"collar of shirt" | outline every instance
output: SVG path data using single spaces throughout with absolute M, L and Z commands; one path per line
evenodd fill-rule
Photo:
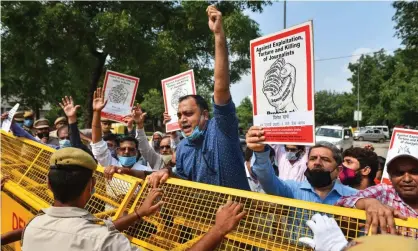
M 327 196 L 333 192 L 334 191 L 336 191 L 340 196 L 344 196 L 346 194 L 343 191 L 344 187 L 341 183 L 334 181 L 334 185 L 330 192 L 329 192 Z M 300 189 L 307 190 L 309 190 L 314 193 L 317 194 L 313 187 L 311 185 L 306 179 L 305 181 L 303 181 L 300 187 Z
M 51 207 L 44 209 L 42 209 L 43 212 L 48 215 L 53 217 L 64 218 L 73 218 L 77 217 L 84 218 L 95 218 L 94 216 L 90 214 L 87 210 L 81 208 L 75 207 L 57 207 L 51 206 Z
M 393 198 L 394 201 L 398 201 L 397 202 L 402 204 L 412 212 L 414 212 L 418 214 L 418 211 L 416 211 L 410 206 L 405 202 L 402 199 L 396 191 L 392 185 L 387 185 L 387 189 L 388 191 L 386 192 L 391 193 L 394 195 Z
M 256 183 L 257 184 L 258 184 L 258 180 L 253 176 L 249 173 L 248 168 L 246 166 L 246 162 L 244 162 L 244 166 L 246 173 L 247 178 L 252 181 Z

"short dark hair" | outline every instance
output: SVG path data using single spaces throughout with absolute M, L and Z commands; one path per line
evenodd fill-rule
M 72 201 L 78 198 L 82 193 L 86 187 L 93 174 L 93 171 L 89 169 L 75 165 L 60 165 L 59 167 L 55 166 L 52 166 L 48 174 L 48 178 L 51 189 L 54 195 L 54 199 L 59 201 L 65 203 Z
M 205 110 L 208 110 L 209 112 L 209 107 L 207 102 L 206 101 L 202 96 L 198 95 L 187 95 L 179 98 L 179 103 L 187 99 L 192 98 L 193 98 L 200 109 L 201 111 Z
M 133 137 L 128 135 L 129 136 L 126 136 L 122 137 L 119 141 L 119 145 L 126 141 L 130 141 L 135 143 L 136 149 L 138 149 L 138 144 L 139 144 L 137 140 Z
M 326 148 L 330 150 L 332 152 L 334 160 L 336 161 L 338 167 L 339 166 L 342 164 L 342 159 L 341 152 L 334 144 L 324 141 L 319 141 L 321 142 L 317 142 L 314 146 L 309 149 L 308 156 L 310 156 L 311 151 L 316 148 Z
M 371 183 L 373 183 L 377 173 L 379 164 L 378 157 L 376 153 L 367 149 L 359 147 L 353 147 L 346 149 L 343 153 L 343 157 L 350 157 L 354 158 L 358 160 L 360 164 L 360 169 L 362 169 L 368 166 L 369 166 L 371 170 L 369 174 L 368 173 L 368 178 Z
M 252 150 L 248 147 L 245 149 L 244 156 L 245 161 L 250 161 L 252 157 L 253 153 L 253 150 Z
M 117 144 L 118 139 L 117 135 L 112 133 L 110 133 L 103 136 L 103 138 L 104 141 L 115 141 Z

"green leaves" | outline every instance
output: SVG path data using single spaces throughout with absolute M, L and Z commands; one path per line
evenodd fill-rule
M 418 1 L 396 1 L 392 4 L 396 11 L 393 20 L 397 23 L 395 27 L 397 30 L 396 35 L 401 39 L 403 44 L 407 46 L 407 48 L 413 48 L 417 49 L 418 47 Z
M 249 97 L 245 97 L 241 102 L 241 104 L 236 108 L 238 120 L 239 120 L 239 127 L 241 127 L 245 130 L 246 130 L 252 125 L 253 121 L 253 116 L 252 109 L 253 109 L 251 101 Z
M 1 20 L 2 30 L 2 97 L 11 96 L 18 97 L 26 105 L 35 110 L 47 103 L 54 105 L 65 95 L 72 95 L 79 103 L 86 106 L 81 110 L 86 112 L 86 124 L 89 125 L 92 92 L 103 79 L 104 72 L 108 69 L 139 77 L 141 81 L 137 99 L 142 100 L 146 98 L 142 95 L 152 89 L 161 90 L 161 80 L 189 69 L 194 69 L 197 88 L 209 94 L 213 84 L 214 38 L 208 27 L 206 9 L 209 4 L 216 4 L 223 13 L 225 31 L 228 36 L 231 64 L 231 83 L 239 81 L 241 75 L 249 70 L 249 41 L 259 36 L 258 24 L 242 13 L 246 9 L 261 12 L 263 7 L 271 3 L 264 1 L 233 2 L 221 1 L 166 1 L 144 2 L 120 1 L 101 1 L 25 2 L 1 2 L 2 16 Z M 105 56 L 109 56 L 103 66 Z
M 141 104 L 141 106 L 145 112 L 147 112 L 148 117 L 154 118 L 156 119 L 161 118 L 165 109 L 161 92 L 156 89 L 151 89 L 145 94 L 144 95 L 144 100 Z

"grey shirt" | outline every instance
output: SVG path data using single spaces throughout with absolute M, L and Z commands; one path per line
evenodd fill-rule
M 136 132 L 136 138 L 138 141 L 138 148 L 141 154 L 144 158 L 149 164 L 152 169 L 156 171 L 161 169 L 164 168 L 164 162 L 162 156 L 153 149 L 150 145 L 148 141 L 148 139 L 145 133 L 144 129 L 137 129 Z

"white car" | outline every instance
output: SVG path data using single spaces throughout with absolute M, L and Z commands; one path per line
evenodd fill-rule
M 381 126 L 375 125 L 373 126 L 366 126 L 366 129 L 378 129 L 383 132 L 383 135 L 384 133 L 386 139 L 389 139 L 390 137 L 389 129 L 388 126 Z
M 331 143 L 335 145 L 339 149 L 342 151 L 349 148 L 353 146 L 353 138 L 351 129 L 342 127 L 343 126 L 320 126 L 316 132 L 316 142 L 322 141 L 326 141 Z

